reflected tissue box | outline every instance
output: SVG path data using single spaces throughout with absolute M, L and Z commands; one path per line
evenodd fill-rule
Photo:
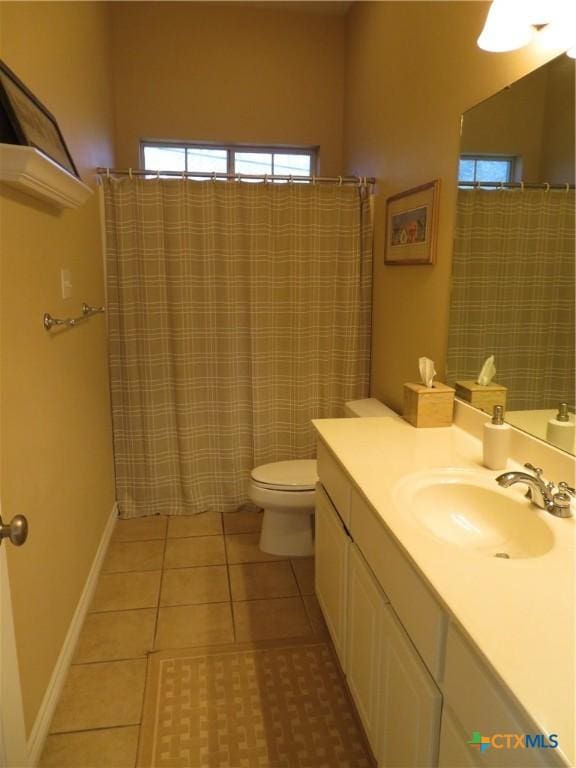
M 416 427 L 444 427 L 452 425 L 455 389 L 437 381 L 429 388 L 422 384 L 412 383 L 404 383 L 403 418 Z
M 506 405 L 507 387 L 493 383 L 486 385 L 481 385 L 473 380 L 462 380 L 455 382 L 456 396 L 476 407 L 491 414 L 495 405 L 502 405 L 506 410 Z

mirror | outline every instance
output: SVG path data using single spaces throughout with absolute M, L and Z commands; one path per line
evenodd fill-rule
M 505 404 L 508 422 L 563 449 L 575 453 L 575 330 L 574 203 L 575 62 L 563 54 L 467 112 L 463 115 L 447 360 L 447 380 L 458 396 L 491 413 L 494 404 Z M 488 386 L 478 386 L 477 379 L 484 362 L 492 354 L 495 358 L 496 373 Z M 561 402 L 566 406 L 558 417 Z

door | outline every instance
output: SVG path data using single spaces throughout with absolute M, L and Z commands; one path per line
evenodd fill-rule
M 358 548 L 352 543 L 349 559 L 348 604 L 346 655 L 347 665 L 346 674 L 349 687 L 355 702 L 373 753 L 377 754 L 381 726 L 379 717 L 380 709 L 380 691 L 379 687 L 382 640 L 382 619 L 386 598 L 364 560 Z
M 315 585 L 316 593 L 342 667 L 345 670 L 345 647 L 348 557 L 351 540 L 323 488 L 318 487 L 316 495 L 315 526 Z
M 385 605 L 383 611 L 381 689 L 382 700 L 381 713 L 381 745 L 378 763 L 380 768 L 431 768 L 437 765 L 439 742 L 442 695 L 390 605 Z
M 12 615 L 12 606 L 10 590 L 8 561 L 6 551 L 7 547 L 12 546 L 9 538 L 0 539 L 0 768 L 20 768 L 28 765 L 17 653 Z

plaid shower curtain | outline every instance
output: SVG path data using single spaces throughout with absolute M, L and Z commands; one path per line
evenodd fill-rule
M 491 190 L 459 190 L 458 197 L 447 364 L 447 380 L 476 378 L 484 359 L 494 353 L 497 370 L 496 381 L 508 387 L 507 406 L 508 410 L 554 408 L 563 400 L 574 405 L 575 371 L 574 328 L 575 324 L 575 264 L 574 260 L 575 206 L 574 190 L 519 189 Z
M 248 474 L 254 465 L 284 459 L 313 457 L 316 447 L 310 419 L 342 415 L 344 400 L 365 397 L 368 391 L 372 244 L 371 200 L 364 190 L 351 185 L 285 184 L 149 179 L 103 179 L 111 388 L 117 492 L 122 517 L 235 510 L 247 501 Z

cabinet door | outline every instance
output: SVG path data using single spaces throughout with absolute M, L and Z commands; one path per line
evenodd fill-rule
M 347 665 L 346 669 L 347 681 L 373 752 L 377 755 L 380 726 L 379 717 L 379 689 L 382 637 L 382 617 L 386 598 L 357 548 L 354 544 L 350 547 L 348 589 L 348 620 L 346 652 Z
M 381 685 L 381 735 L 379 755 L 379 768 L 412 768 L 418 766 L 429 768 L 437 765 L 442 697 L 440 692 L 390 605 L 385 605 L 383 613 Z
M 349 549 L 351 542 L 338 516 L 325 492 L 320 485 L 317 490 L 315 520 L 315 585 L 316 593 L 342 667 L 345 670 L 345 641 L 347 605 L 347 578 Z
M 448 708 L 445 706 L 442 713 L 441 732 L 439 756 L 438 765 L 442 768 L 478 768 L 481 764 L 474 751 L 462 736 L 459 725 Z

